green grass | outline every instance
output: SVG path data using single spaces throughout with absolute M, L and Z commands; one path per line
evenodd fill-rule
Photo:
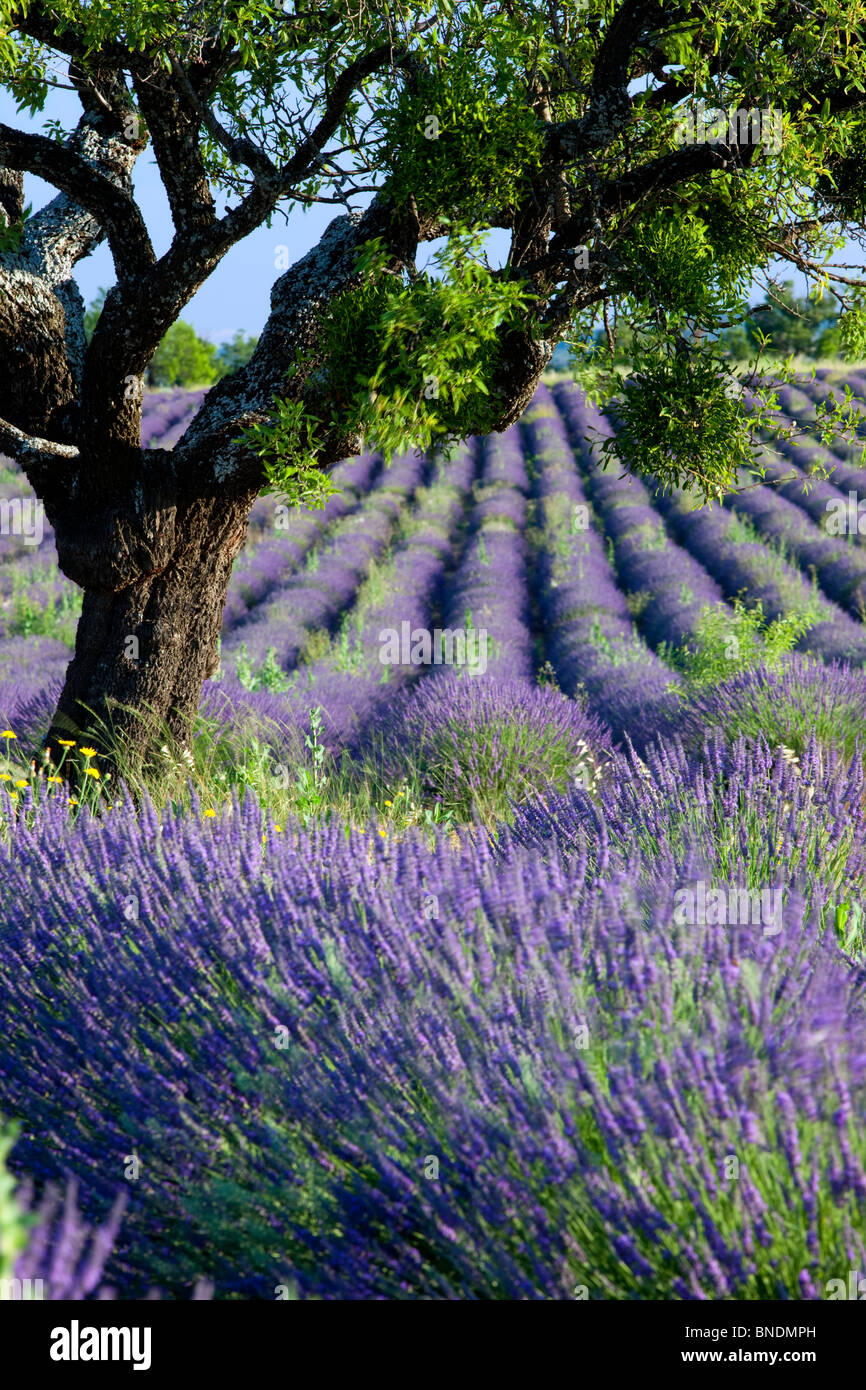
M 239 714 L 228 727 L 199 713 L 187 748 L 179 745 L 164 724 L 155 745 L 162 751 L 143 769 L 129 756 L 123 740 L 107 725 L 97 741 L 101 751 L 89 764 L 99 770 L 108 751 L 117 759 L 117 773 L 86 780 L 71 796 L 66 783 L 47 783 L 48 773 L 57 774 L 34 749 L 10 738 L 0 745 L 0 839 L 8 840 L 11 820 L 22 817 L 32 822 L 34 809 L 26 809 L 29 787 L 35 804 L 54 794 L 69 799 L 74 817 L 87 810 L 106 815 L 123 800 L 120 782 L 135 803 L 146 791 L 157 809 L 169 808 L 190 813 L 195 796 L 205 817 L 230 814 L 233 796 L 254 796 L 280 833 L 284 823 L 296 817 L 306 824 L 315 819 L 338 820 L 349 831 L 350 826 L 380 828 L 383 835 L 399 834 L 413 826 L 450 829 L 454 816 L 437 805 L 407 764 L 407 776 L 388 782 L 371 766 L 352 763 L 347 757 L 336 759 L 323 747 L 321 713 L 313 706 L 306 734 L 289 735 L 287 751 L 274 752 L 288 741 L 285 730 L 259 716 Z M 75 759 L 76 750 L 64 750 L 56 760 L 62 773 L 64 759 Z M 507 798 L 503 797 L 493 809 L 508 812 Z
M 737 672 L 761 664 L 777 670 L 782 658 L 813 625 L 812 616 L 801 611 L 788 613 L 772 621 L 765 619 L 760 601 L 749 607 L 740 598 L 735 598 L 732 605 L 721 603 L 704 605 L 689 641 L 679 646 L 662 643 L 658 655 L 684 677 L 682 695 L 685 699 L 698 688 L 722 682 Z
M 6 621 L 7 636 L 35 636 L 55 638 L 70 647 L 74 646 L 75 635 L 82 605 L 82 591 L 70 581 L 60 576 L 61 589 L 59 595 L 54 592 L 58 574 L 55 564 L 43 561 L 28 568 L 26 573 L 16 568 L 11 569 L 12 584 L 11 591 L 3 602 L 8 614 Z M 39 593 L 42 585 L 48 592 Z
M 74 646 L 76 631 L 81 612 L 82 598 L 80 591 L 74 590 L 70 592 L 64 592 L 56 603 L 46 606 L 41 605 L 26 594 L 17 594 L 12 601 L 12 612 L 7 624 L 7 635 L 12 636 L 42 636 L 54 638 L 70 647 Z

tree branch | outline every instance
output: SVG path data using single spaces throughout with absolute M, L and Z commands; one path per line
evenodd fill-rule
M 93 215 L 65 193 L 61 194 L 26 220 L 18 254 L 25 267 L 52 287 L 68 280 L 76 263 L 91 252 L 105 237 L 104 228 Z M 105 126 L 110 124 L 103 115 L 90 112 L 82 117 L 69 143 L 91 166 L 117 168 L 121 158 L 125 161 L 123 176 L 128 177 L 140 147 L 117 139 L 114 134 L 106 134 Z
M 554 162 L 567 162 L 592 150 L 607 148 L 627 123 L 632 107 L 628 86 L 633 52 L 654 21 L 658 24 L 664 17 L 664 5 L 658 0 L 626 0 L 611 21 L 595 60 L 588 110 L 583 117 L 550 124 L 545 130 L 546 156 Z
M 396 49 L 389 43 L 382 45 L 350 63 L 333 84 L 322 117 L 310 135 L 301 144 L 290 159 L 280 170 L 280 185 L 283 192 L 305 176 L 338 126 L 355 88 L 380 68 L 388 65 L 405 68 L 415 74 L 419 64 L 417 56 L 406 50 Z
M 724 169 L 734 162 L 734 150 L 741 167 L 747 167 L 755 155 L 758 145 L 734 146 L 705 143 L 689 146 L 659 157 L 600 186 L 594 201 L 584 199 L 580 207 L 563 225 L 551 240 L 549 251 L 560 258 L 567 249 L 592 234 L 597 219 L 602 224 L 625 207 L 633 207 L 641 198 L 664 191 L 717 169 Z
M 221 146 L 235 163 L 244 165 L 252 171 L 256 178 L 266 184 L 277 183 L 277 169 L 265 152 L 248 139 L 233 136 L 223 127 L 210 107 L 202 101 L 190 82 L 175 53 L 170 51 L 172 70 L 182 92 L 188 108 L 193 112 L 217 144 Z
M 143 371 L 156 345 L 188 301 L 232 246 L 260 225 L 297 181 L 308 175 L 328 138 L 334 133 L 358 84 L 389 61 L 413 69 L 418 59 L 385 43 L 347 66 L 333 85 L 320 122 L 281 169 L 275 170 L 269 159 L 267 176 L 255 174 L 252 188 L 242 203 L 209 226 L 184 234 L 179 230 L 167 252 L 126 287 L 109 295 L 87 355 L 82 393 L 83 415 L 95 422 L 98 431 L 118 409 L 114 394 L 124 376 Z
M 152 80 L 145 81 L 133 73 L 133 81 L 139 105 L 145 117 L 162 181 L 166 191 L 175 229 L 181 237 L 213 226 L 216 220 L 213 197 L 202 157 L 198 136 L 199 116 L 191 115 L 165 80 L 156 85 Z
M 0 448 L 24 467 L 49 464 L 53 462 L 77 462 L 80 456 L 77 447 L 62 444 L 29 435 L 3 419 L 0 419 Z
M 118 279 L 133 275 L 156 260 L 142 214 L 132 198 L 106 174 L 101 172 L 82 154 L 76 152 L 71 141 L 63 145 L 45 136 L 23 132 L 0 123 L 0 160 L 10 169 L 34 173 L 43 178 L 92 215 L 105 230 L 114 258 Z M 114 142 L 117 162 L 129 157 L 120 139 Z M 104 147 L 100 152 L 104 157 L 107 152 Z
M 396 216 L 396 209 L 381 193 L 362 214 L 356 210 L 331 221 L 318 244 L 276 281 L 271 294 L 271 312 L 251 362 L 213 387 L 174 453 L 182 478 L 189 458 L 207 469 L 206 484 L 220 488 L 262 486 L 262 464 L 257 455 L 237 439 L 243 429 L 270 417 L 276 400 L 292 391 L 303 393 L 303 383 L 286 384 L 286 376 L 296 350 L 314 346 L 320 331 L 318 312 L 336 295 L 356 282 L 355 266 L 359 250 L 368 239 L 380 235 L 390 250 L 394 269 L 413 259 L 418 242 L 436 238 L 443 230 L 440 224 Z M 358 440 L 334 433 L 319 442 L 320 467 L 325 468 L 361 447 Z M 202 485 L 201 476 L 189 480 L 194 493 Z

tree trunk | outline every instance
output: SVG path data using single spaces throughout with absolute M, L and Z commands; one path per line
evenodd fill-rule
M 217 670 L 219 634 L 232 564 L 243 544 L 255 490 L 231 498 L 217 494 L 193 501 L 181 515 L 164 506 L 147 517 L 115 510 L 76 526 L 69 512 L 54 517 L 60 568 L 84 587 L 83 609 L 77 632 L 75 651 L 52 723 L 44 741 L 56 766 L 63 749 L 62 739 L 98 749 L 97 770 L 117 776 L 119 770 L 144 775 L 165 762 L 159 751 L 168 738 L 187 750 L 203 684 Z M 85 763 L 69 750 L 63 767 L 73 784 L 81 783 Z

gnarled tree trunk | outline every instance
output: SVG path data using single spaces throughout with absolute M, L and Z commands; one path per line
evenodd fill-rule
M 84 587 L 84 597 L 75 648 L 55 715 L 45 741 L 55 760 L 64 739 L 118 751 L 129 770 L 146 772 L 166 736 L 181 749 L 187 748 L 204 681 L 215 673 L 218 663 L 218 640 L 233 561 L 243 544 L 255 490 L 237 495 L 218 494 L 197 500 L 180 511 L 172 505 L 144 516 L 116 511 L 90 521 L 88 548 L 84 551 L 62 516 L 58 517 L 57 544 L 61 569 Z

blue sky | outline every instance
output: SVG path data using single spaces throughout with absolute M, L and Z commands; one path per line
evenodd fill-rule
M 292 262 L 316 244 L 328 222 L 342 211 L 332 205 L 315 205 L 307 209 L 295 204 L 291 209 L 288 220 L 277 214 L 270 229 L 263 226 L 231 250 L 181 315 L 204 337 L 219 343 L 240 329 L 248 333 L 260 333 L 268 315 L 271 286 L 279 273 L 275 264 L 278 246 L 287 246 Z M 168 249 L 173 233 L 169 210 L 153 155 L 146 149 L 135 164 L 134 186 L 158 255 Z M 81 110 L 74 93 L 53 92 L 43 114 L 35 118 L 17 112 L 8 94 L 0 90 L 0 120 L 15 127 L 42 131 L 45 118 L 61 121 L 69 129 L 75 125 Z M 114 281 L 112 259 L 105 243 L 77 266 L 76 277 L 87 303 L 94 298 L 101 286 L 110 286 Z M 29 174 L 25 181 L 26 200 L 38 208 L 55 196 L 55 190 Z M 492 233 L 488 253 L 492 263 L 499 263 L 507 252 L 508 233 L 501 231 Z M 857 246 L 851 243 L 839 258 L 863 265 L 864 255 Z M 801 274 L 779 263 L 785 278 L 793 278 L 799 293 L 805 293 L 805 281 Z M 752 303 L 764 297 L 756 288 Z

